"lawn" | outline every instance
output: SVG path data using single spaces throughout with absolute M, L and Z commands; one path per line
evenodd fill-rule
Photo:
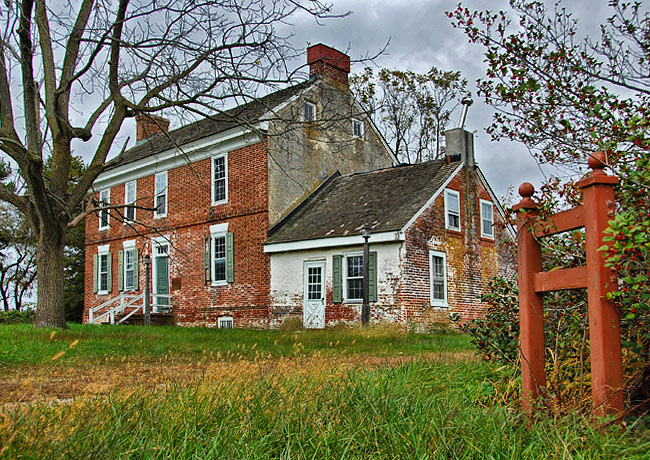
M 116 326 L 74 326 L 68 331 L 55 333 L 24 326 L 0 326 L 0 458 L 81 458 L 104 459 L 128 458 L 303 459 L 380 459 L 413 458 L 417 459 L 608 458 L 650 458 L 649 431 L 638 423 L 623 430 L 612 428 L 598 431 L 590 421 L 580 418 L 556 420 L 543 417 L 529 428 L 514 404 L 503 397 L 501 388 L 492 384 L 510 370 L 493 369 L 476 358 L 466 336 L 454 333 L 409 334 L 387 327 L 288 332 Z

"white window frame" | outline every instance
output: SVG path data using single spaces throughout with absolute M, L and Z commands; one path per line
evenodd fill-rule
M 108 259 L 110 256 L 110 244 L 104 245 L 98 245 L 97 276 L 97 295 L 105 295 L 109 293 L 108 279 L 109 275 L 108 270 Z M 102 289 L 102 273 L 106 276 L 106 289 Z M 102 272 L 102 257 L 105 257 L 106 263 L 105 267 L 107 271 Z
M 136 218 L 136 210 L 135 205 L 137 197 L 137 180 L 125 182 L 124 195 L 124 201 L 125 205 L 124 212 L 124 225 L 134 222 Z M 128 191 L 130 186 L 134 187 L 133 188 L 133 194 L 132 199 L 129 199 Z M 127 217 L 130 209 L 133 213 L 133 217 L 131 218 Z
M 130 251 L 135 259 L 135 240 L 128 240 L 123 242 L 123 291 L 134 291 L 136 287 L 135 284 L 135 260 L 133 260 L 133 268 L 132 266 L 133 274 L 133 286 L 127 286 L 127 257 L 127 253 Z
M 110 214 L 108 209 L 101 209 L 99 212 L 99 216 L 98 229 L 103 230 L 110 228 Z M 99 198 L 100 206 L 110 206 L 110 188 L 99 191 Z M 104 220 L 106 221 L 106 225 L 101 225 Z M 107 196 L 103 197 L 104 193 Z M 105 220 L 103 217 L 105 214 Z
M 309 101 L 305 101 L 303 108 L 303 121 L 306 122 L 312 122 L 316 121 L 317 115 L 317 107 L 315 103 Z M 312 117 L 308 117 L 307 114 L 307 108 L 310 107 L 313 115 Z
M 357 303 L 363 303 L 363 294 L 361 298 L 348 298 L 348 259 L 352 257 L 361 257 L 362 261 L 362 268 L 363 266 L 363 252 L 356 252 L 344 254 L 342 271 L 343 298 L 344 302 Z M 361 278 L 363 281 L 363 267 L 362 272 Z M 363 291 L 363 282 L 362 284 L 362 293 Z
M 365 131 L 365 124 L 362 120 L 353 118 L 352 121 L 352 133 L 354 138 L 362 139 L 364 137 Z M 355 131 L 355 127 L 359 125 L 359 133 L 358 135 Z
M 166 217 L 168 212 L 169 198 L 168 189 L 169 191 L 168 172 L 164 171 L 159 173 L 155 174 L 154 179 L 154 218 L 161 218 Z M 158 200 L 158 197 L 164 195 L 165 197 L 165 206 L 164 213 L 158 213 L 158 208 L 157 204 Z M 157 188 L 158 181 L 158 177 L 165 177 L 165 184 L 164 191 L 160 193 Z
M 444 199 L 445 211 L 445 228 L 451 230 L 457 231 L 461 231 L 462 226 L 461 223 L 461 209 L 460 192 L 453 190 L 449 189 L 445 189 Z M 449 202 L 449 196 L 455 196 L 457 200 L 458 204 L 458 210 L 451 209 Z M 449 222 L 449 215 L 454 215 L 458 217 L 458 226 L 456 227 L 451 226 Z
M 480 212 L 481 220 L 480 224 L 481 232 L 481 237 L 489 239 L 494 239 L 494 207 L 493 203 L 487 200 L 480 199 Z M 484 233 L 484 227 L 483 223 L 488 220 L 484 214 L 483 206 L 489 206 L 491 215 L 490 216 L 489 223 L 490 233 Z
M 225 203 L 228 201 L 228 156 L 226 152 L 222 154 L 211 157 L 211 201 L 213 206 Z M 216 182 L 215 173 L 215 160 L 220 158 L 224 158 L 225 184 L 225 197 L 220 200 L 216 200 L 215 193 L 215 180 Z
M 431 306 L 439 307 L 444 308 L 448 308 L 447 276 L 446 253 L 443 252 L 430 250 L 429 253 L 429 266 L 430 274 L 429 272 L 430 292 L 430 302 Z M 433 277 L 434 273 L 433 264 L 433 257 L 438 257 L 442 258 L 444 274 L 443 272 L 444 284 L 443 290 L 444 299 L 438 299 L 434 298 L 434 281 Z
M 223 280 L 215 280 L 215 264 L 216 260 L 215 241 L 218 238 L 223 238 L 225 247 L 224 257 L 224 261 L 227 265 L 227 251 L 226 235 L 228 231 L 228 222 L 210 226 L 210 277 L 212 286 L 221 286 L 228 285 L 227 274 L 227 266 L 224 273 L 225 276 Z
M 234 328 L 234 320 L 232 316 L 219 316 L 217 325 L 219 329 L 223 328 L 227 329 L 228 328 Z

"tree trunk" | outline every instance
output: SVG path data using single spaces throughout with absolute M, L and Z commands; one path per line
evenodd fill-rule
M 61 328 L 66 329 L 64 295 L 64 259 L 65 237 L 65 227 L 61 228 L 55 224 L 44 227 L 40 232 L 41 236 L 38 243 L 36 264 L 37 268 L 37 310 L 35 326 L 41 328 Z

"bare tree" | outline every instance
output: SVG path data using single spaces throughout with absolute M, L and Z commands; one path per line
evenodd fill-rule
M 366 67 L 363 73 L 352 77 L 353 88 L 362 105 L 386 134 L 396 155 L 403 161 L 413 163 L 439 158 L 442 153 L 441 144 L 442 135 L 454 109 L 465 94 L 466 80 L 461 78 L 460 71 L 442 71 L 434 67 L 424 74 L 419 74 L 409 71 L 382 69 L 375 75 L 371 67 Z
M 197 112 L 214 113 L 235 100 L 240 102 L 261 92 L 260 85 L 284 84 L 292 78 L 286 61 L 298 53 L 276 29 L 297 11 L 320 18 L 330 16 L 330 7 L 317 1 L 281 0 L 121 0 L 111 3 L 99 0 L 48 4 L 43 0 L 7 1 L 0 15 L 0 150 L 14 162 L 24 183 L 24 194 L 0 185 L 0 199 L 9 203 L 25 215 L 36 237 L 38 282 L 37 327 L 66 327 L 64 312 L 64 246 L 69 225 L 79 222 L 78 210 L 95 179 L 102 172 L 125 119 L 140 113 L 151 113 L 178 106 Z M 72 152 L 81 149 L 92 149 L 93 153 L 87 169 L 77 181 L 71 181 Z M 50 174 L 45 174 L 44 164 L 48 157 L 51 164 Z

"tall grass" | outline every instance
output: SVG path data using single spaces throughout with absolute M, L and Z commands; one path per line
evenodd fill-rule
M 116 392 L 105 398 L 81 398 L 69 404 L 28 406 L 3 411 L 0 426 L 0 449 L 4 458 L 81 458 L 104 459 L 128 458 L 303 459 L 483 459 L 648 458 L 650 441 L 614 430 L 598 432 L 584 419 L 540 420 L 529 429 L 517 412 L 504 407 L 490 407 L 482 383 L 489 370 L 475 363 L 429 363 L 413 361 L 401 365 L 370 370 L 324 367 L 325 359 L 318 358 L 302 372 L 285 359 L 271 372 L 258 371 L 254 362 L 243 362 L 240 371 L 218 376 L 208 371 L 200 384 L 188 388 L 174 386 L 154 392 Z
M 467 351 L 471 349 L 468 336 L 452 332 L 444 334 L 408 334 L 394 327 L 380 326 L 368 329 L 356 328 L 339 328 L 316 331 L 278 332 L 254 330 L 227 329 L 184 328 L 171 326 L 155 327 L 127 326 L 98 326 L 71 324 L 69 331 L 60 331 L 36 329 L 31 325 L 0 325 L 0 367 L 48 363 L 52 356 L 65 352 L 57 362 L 65 364 L 81 365 L 113 358 L 130 358 L 142 360 L 157 360 L 164 356 L 193 361 L 207 353 L 247 357 L 251 359 L 261 355 L 277 357 L 295 355 L 297 345 L 302 354 L 320 353 L 334 356 L 363 354 L 376 356 L 407 355 L 426 353 Z M 68 346 L 78 340 L 72 349 Z

